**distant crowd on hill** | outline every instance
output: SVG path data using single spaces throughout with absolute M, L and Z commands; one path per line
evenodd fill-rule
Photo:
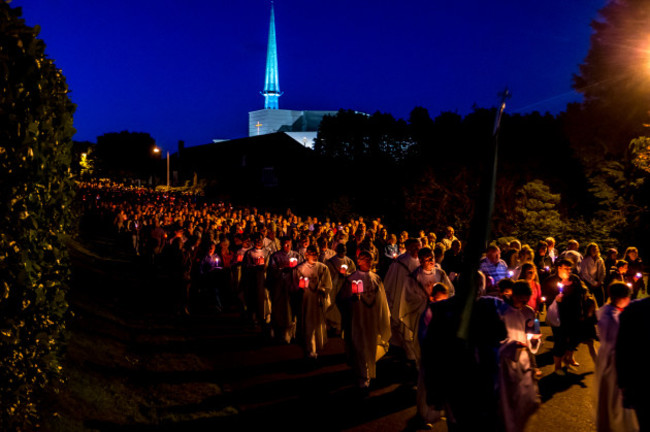
M 142 262 L 166 276 L 179 314 L 239 311 L 271 341 L 289 344 L 297 341 L 303 347 L 306 359 L 314 362 L 329 337 L 343 337 L 361 392 L 366 391 L 375 375 L 375 362 L 390 348 L 401 351 L 404 361 L 419 369 L 418 412 L 425 425 L 442 419 L 460 424 L 497 424 L 508 430 L 520 430 L 539 405 L 536 383 L 541 374 L 534 357 L 540 344 L 539 313 L 545 311 L 554 336 L 554 372 L 562 376 L 569 367 L 578 367 L 573 354 L 581 342 L 587 345 L 594 361 L 604 352 L 613 355 L 619 315 L 632 299 L 647 297 L 645 269 L 637 248 L 629 245 L 622 253 L 612 247 L 602 255 L 596 242 L 582 248 L 576 239 L 567 240 L 565 249 L 560 251 L 554 238 L 548 237 L 531 246 L 515 240 L 503 245 L 491 244 L 478 264 L 476 314 L 469 331 L 474 354 L 451 342 L 464 309 L 454 294 L 466 278 L 463 245 L 452 226 L 445 227 L 441 233 L 392 231 L 379 218 L 336 220 L 297 216 L 288 209 L 285 214 L 274 214 L 253 208 L 237 208 L 225 202 L 207 202 L 197 195 L 157 191 L 111 183 L 81 183 L 78 192 L 90 229 L 106 229 L 122 241 Z M 633 410 L 644 397 L 636 395 L 623 406 L 614 390 L 599 400 L 599 420 L 636 423 Z M 475 416 L 465 417 L 462 409 L 468 398 L 483 398 L 482 408 Z M 623 372 L 626 382 L 614 388 L 630 397 L 637 383 Z M 596 371 L 602 383 L 616 376 L 616 367 Z M 463 382 L 477 391 L 468 397 Z M 439 356 L 441 348 L 450 355 Z M 600 354 L 596 348 L 600 333 Z

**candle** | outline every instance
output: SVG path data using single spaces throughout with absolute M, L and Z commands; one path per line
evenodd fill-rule
M 642 273 L 638 272 L 638 274 L 637 272 L 635 276 L 638 280 L 639 279 L 642 277 Z
M 299 280 L 299 288 L 304 289 L 306 289 L 309 285 L 309 279 L 310 278 L 301 276 Z
M 512 271 L 508 271 L 508 274 L 511 279 L 514 275 L 514 272 Z
M 393 258 L 395 259 L 397 257 L 397 253 L 393 253 Z
M 628 283 L 630 282 L 626 283 L 627 286 L 631 288 L 632 288 L 633 284 L 632 286 L 632 283 Z
M 356 281 L 352 281 L 352 293 L 355 294 L 360 294 L 364 292 L 363 283 L 363 281 L 361 280 L 354 280 Z
M 292 268 L 297 266 L 297 258 L 293 257 L 289 259 L 289 267 L 291 267 Z
M 546 302 L 546 297 L 542 296 L 541 299 L 542 302 Z
M 243 260 L 243 256 L 242 254 L 238 254 L 237 257 L 237 262 L 242 262 Z
M 549 266 L 545 266 L 545 268 L 544 268 L 546 272 L 549 272 L 550 271 L 550 267 Z
M 265 258 L 262 256 L 261 256 L 257 258 L 257 265 L 264 265 L 265 263 Z
M 564 293 L 563 292 L 564 285 L 560 282 L 558 282 L 557 286 L 559 290 L 560 293 Z
M 347 272 L 348 266 L 346 264 L 342 264 L 340 268 L 340 273 L 342 274 L 346 274 Z

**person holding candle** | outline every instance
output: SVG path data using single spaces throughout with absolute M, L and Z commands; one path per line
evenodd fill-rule
M 624 282 L 615 282 L 610 286 L 609 295 L 609 301 L 605 306 L 598 310 L 598 325 L 600 340 L 600 347 L 598 353 L 598 360 L 596 364 L 596 381 L 597 385 L 596 402 L 596 420 L 597 430 L 601 432 L 610 431 L 633 431 L 638 430 L 638 423 L 634 411 L 623 406 L 623 395 L 618 385 L 618 375 L 616 369 L 616 343 L 619 330 L 619 319 L 622 312 L 630 303 L 631 290 Z
M 626 276 L 626 281 L 632 283 L 632 299 L 636 299 L 641 291 L 641 293 L 646 293 L 646 289 L 643 277 L 643 263 L 638 253 L 638 248 L 631 246 L 626 249 L 624 258 L 628 263 L 628 270 Z
M 505 430 L 509 432 L 522 431 L 531 415 L 538 409 L 541 404 L 536 378 L 538 372 L 533 352 L 539 348 L 541 334 L 535 325 L 536 315 L 534 310 L 528 305 L 532 292 L 529 282 L 525 280 L 518 280 L 513 284 L 512 295 L 499 311 L 507 331 L 507 337 L 501 344 L 498 355 L 499 359 L 499 401 L 501 417 Z
M 294 316 L 290 306 L 290 292 L 293 281 L 293 270 L 298 264 L 298 253 L 292 250 L 292 241 L 290 237 L 285 236 L 280 239 L 282 249 L 270 256 L 267 270 L 266 283 L 272 299 L 272 309 L 271 320 L 275 336 L 280 342 L 288 344 L 295 336 L 296 332 Z
M 328 260 L 326 264 L 329 270 L 332 281 L 332 290 L 330 294 L 331 299 L 336 299 L 339 292 L 348 276 L 355 272 L 356 268 L 355 264 L 346 254 L 347 249 L 345 244 L 339 243 L 336 249 L 336 255 Z M 341 315 L 336 302 L 332 302 L 326 313 L 326 318 L 328 326 L 332 333 L 336 335 L 340 335 L 342 330 Z
M 332 282 L 329 271 L 326 265 L 318 262 L 318 251 L 315 246 L 311 245 L 306 248 L 305 256 L 306 260 L 295 268 L 293 274 L 293 293 L 292 310 L 299 311 L 297 318 L 297 324 L 298 336 L 304 347 L 306 357 L 315 360 L 318 355 L 318 351 L 322 349 L 327 341 L 327 334 L 325 314 L 330 304 L 330 293 L 332 289 Z
M 579 275 L 586 284 L 590 291 L 594 295 L 599 306 L 602 306 L 605 300 L 605 296 L 603 286 L 606 275 L 606 269 L 604 261 L 600 255 L 600 249 L 596 243 L 591 243 L 587 246 L 586 255 L 582 261 L 579 271 Z
M 505 261 L 500 259 L 500 248 L 496 245 L 489 245 L 486 251 L 486 255 L 480 262 L 479 269 L 485 276 L 490 278 L 493 285 L 497 285 L 500 280 L 508 277 L 508 267 Z M 491 291 L 489 287 L 487 291 Z
M 560 322 L 560 327 L 551 327 L 554 338 L 553 354 L 554 362 L 554 371 L 559 374 L 563 374 L 563 363 L 572 366 L 579 366 L 574 357 L 574 352 L 581 341 L 589 345 L 590 353 L 595 360 L 596 353 L 593 344 L 593 333 L 589 331 L 589 326 L 594 327 L 589 314 L 596 311 L 589 311 L 587 306 L 590 294 L 580 278 L 572 272 L 573 262 L 567 259 L 562 258 L 557 261 L 557 274 L 546 279 L 542 288 L 542 293 L 546 299 L 547 307 L 550 307 L 553 302 L 557 298 Z
M 200 286 L 204 292 L 214 299 L 214 306 L 217 312 L 221 312 L 222 307 L 220 297 L 218 280 L 219 268 L 219 258 L 216 252 L 216 244 L 212 241 L 208 247 L 207 254 L 202 258 L 200 266 L 201 282 Z
M 358 258 L 358 269 L 347 277 L 343 286 L 336 297 L 336 303 L 342 314 L 345 344 L 348 362 L 357 378 L 358 385 L 362 392 L 367 392 L 371 379 L 376 378 L 376 361 L 388 351 L 391 333 L 390 324 L 390 314 L 383 284 L 380 277 L 375 273 L 371 271 L 372 261 L 372 255 L 367 251 L 360 251 Z
M 266 266 L 268 258 L 268 250 L 264 248 L 263 241 L 264 237 L 261 233 L 257 232 L 252 235 L 253 247 L 246 252 L 242 261 L 242 283 L 247 310 L 251 319 L 255 325 L 261 325 L 264 331 L 270 335 L 270 321 L 271 307 L 268 290 L 265 285 L 265 278 Z

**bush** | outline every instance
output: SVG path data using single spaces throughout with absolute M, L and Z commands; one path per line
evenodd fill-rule
M 67 95 L 68 90 L 62 73 L 44 53 L 45 44 L 37 38 L 38 28 L 27 27 L 21 17 L 21 10 L 0 1 L 0 71 L 2 86 L 0 97 L 0 211 L 2 230 L 0 234 L 0 430 L 30 430 L 38 428 L 43 409 L 41 402 L 44 393 L 61 379 L 59 355 L 67 310 L 65 295 L 69 269 L 64 239 L 71 226 L 70 206 L 73 192 L 69 171 L 73 130 L 72 117 L 74 106 Z

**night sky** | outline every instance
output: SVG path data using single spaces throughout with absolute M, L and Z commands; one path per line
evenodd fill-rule
M 426 107 L 433 118 L 442 111 L 471 112 L 473 104 L 488 108 L 499 104 L 497 95 L 507 84 L 513 95 L 506 109 L 508 113 L 549 112 L 555 114 L 565 109 L 567 102 L 580 100 L 580 96 L 571 90 L 571 78 L 588 52 L 592 21 L 607 0 L 505 0 L 489 2 L 482 0 L 390 0 L 275 0 L 275 6 L 281 91 L 280 108 L 325 110 L 352 109 L 373 114 L 377 110 L 405 119 L 416 105 Z M 175 152 L 178 140 L 184 140 L 188 146 L 208 143 L 212 140 L 247 136 L 248 112 L 263 108 L 263 87 L 270 8 L 269 0 L 190 0 L 183 2 L 167 0 L 105 1 L 73 0 L 14 0 L 10 5 L 22 8 L 27 25 L 40 25 L 47 53 L 63 71 L 78 109 L 75 114 L 76 140 L 96 141 L 98 135 L 118 131 L 149 132 L 162 148 Z

